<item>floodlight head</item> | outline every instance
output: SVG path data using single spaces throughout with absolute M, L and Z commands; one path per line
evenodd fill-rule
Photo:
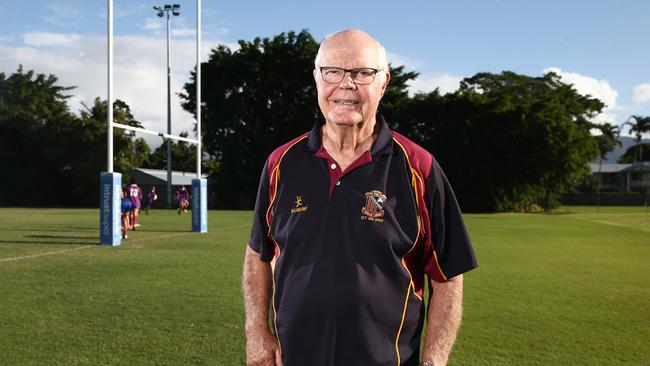
M 173 15 L 176 16 L 180 15 L 180 5 L 178 4 L 174 4 L 172 10 Z
M 162 8 L 159 6 L 154 6 L 153 9 L 157 11 L 157 16 L 162 17 L 163 17 L 164 14 Z
M 164 6 L 165 11 L 171 10 L 172 9 L 172 5 L 166 4 Z

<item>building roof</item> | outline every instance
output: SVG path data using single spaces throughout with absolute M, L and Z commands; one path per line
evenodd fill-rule
M 633 164 L 632 164 L 623 170 L 624 171 L 650 171 L 650 162 L 637 162 Z
M 633 171 L 650 171 L 650 162 L 639 162 L 632 164 L 608 164 L 604 163 L 600 165 L 596 163 L 590 163 L 591 174 L 595 174 L 602 173 L 600 174 L 613 173 L 631 172 Z
M 628 167 L 633 164 L 614 164 L 608 163 L 598 164 L 590 163 L 591 174 L 595 174 L 599 173 L 603 174 L 610 173 L 617 173 L 622 171 Z
M 136 169 L 133 169 L 132 174 L 133 178 L 135 178 L 138 184 L 145 185 L 163 185 L 167 183 L 167 171 L 165 170 L 145 169 L 140 168 Z M 192 185 L 192 180 L 197 178 L 196 172 L 188 172 L 172 171 L 172 177 L 171 181 L 173 186 L 186 185 Z M 207 174 L 202 174 L 202 178 L 207 178 Z

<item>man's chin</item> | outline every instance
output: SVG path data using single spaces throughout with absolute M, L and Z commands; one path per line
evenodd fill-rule
M 344 115 L 331 113 L 326 118 L 327 122 L 340 126 L 351 126 L 349 127 L 360 125 L 363 121 L 362 116 L 358 115 Z

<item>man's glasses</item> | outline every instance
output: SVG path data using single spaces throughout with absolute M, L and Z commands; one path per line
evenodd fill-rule
M 360 85 L 369 84 L 373 82 L 377 73 L 383 69 L 365 68 L 361 68 L 347 69 L 335 67 L 319 67 L 323 80 L 328 83 L 337 84 L 341 83 L 345 77 L 346 73 L 350 73 L 351 77 L 355 84 Z

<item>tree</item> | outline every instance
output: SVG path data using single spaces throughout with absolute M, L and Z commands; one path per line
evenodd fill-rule
M 596 125 L 596 129 L 600 130 L 601 134 L 595 137 L 597 144 L 599 153 L 599 157 L 601 161 L 606 157 L 607 153 L 612 151 L 618 146 L 622 146 L 622 143 L 618 140 L 620 133 L 620 127 L 616 125 L 609 123 L 604 124 Z
M 131 172 L 134 168 L 142 167 L 147 164 L 150 157 L 151 151 L 149 146 L 143 138 L 136 138 L 135 132 L 118 128 L 114 128 L 113 133 L 114 157 L 114 170 L 121 173 L 123 182 L 130 182 Z M 107 101 L 96 97 L 91 108 L 83 103 L 85 110 L 81 110 L 81 119 L 86 126 L 99 126 L 101 131 L 97 137 L 104 140 L 99 146 L 103 152 L 102 157 L 106 157 L 106 121 Z M 113 119 L 115 123 L 142 128 L 142 124 L 134 118 L 127 103 L 117 99 L 113 104 Z
M 636 149 L 636 153 L 634 156 L 633 162 L 640 161 L 641 159 L 640 153 L 641 153 L 640 143 L 642 138 L 642 134 L 650 132 L 650 116 L 645 117 L 641 116 L 633 115 L 622 126 L 630 126 L 629 133 L 633 134 L 635 135 Z
M 436 156 L 445 170 L 464 210 L 477 211 L 527 210 L 537 205 L 551 207 L 553 195 L 571 188 L 578 179 L 588 173 L 587 162 L 597 156 L 596 141 L 588 134 L 592 124 L 588 121 L 604 107 L 599 100 L 579 95 L 571 86 L 561 83 L 557 74 L 549 73 L 541 77 L 530 77 L 506 71 L 500 74 L 481 73 L 463 80 L 457 92 L 441 96 L 436 92 L 417 95 L 410 116 L 410 135 Z
M 196 147 L 184 141 L 172 141 L 172 168 L 177 171 L 192 172 L 196 171 Z M 153 151 L 148 162 L 144 167 L 154 169 L 167 169 L 167 144 L 162 144 Z M 202 163 L 202 172 L 209 168 L 209 166 L 204 159 Z M 181 132 L 179 136 L 187 138 L 190 134 L 187 132 Z
M 650 143 L 639 143 L 627 149 L 624 154 L 619 157 L 618 163 L 625 164 L 629 164 L 639 162 L 646 162 L 650 161 Z
M 385 93 L 380 104 L 378 113 L 384 116 L 392 129 L 400 130 L 407 125 L 402 126 L 403 115 L 412 107 L 411 98 L 408 93 L 408 82 L 415 79 L 419 74 L 415 72 L 406 72 L 403 66 L 397 66 L 389 65 L 391 78 Z
M 57 85 L 58 79 L 53 75 L 35 74 L 32 70 L 25 72 L 21 65 L 16 72 L 7 77 L 4 73 L 0 73 L 0 160 L 3 166 L 2 173 L 4 177 L 0 181 L 0 190 L 4 193 L 0 199 L 0 205 L 33 205 L 37 204 L 50 205 L 58 201 L 63 191 L 70 189 L 69 180 L 71 169 L 71 160 L 74 156 L 74 141 L 69 136 L 74 132 L 75 116 L 68 111 L 65 92 L 73 88 Z
M 618 146 L 622 146 L 622 143 L 618 139 L 620 133 L 620 129 L 617 125 L 606 123 L 596 127 L 601 131 L 601 135 L 595 137 L 597 143 L 599 154 L 599 163 L 597 187 L 597 207 L 599 210 L 600 204 L 600 193 L 602 182 L 602 177 L 601 173 L 602 169 L 602 161 L 605 157 L 607 153 L 613 150 Z
M 0 159 L 3 163 L 2 173 L 7 175 L 0 179 L 0 191 L 8 193 L 0 198 L 0 205 L 40 206 L 88 206 L 97 204 L 100 171 L 106 171 L 106 102 L 100 102 L 98 97 L 94 105 L 81 112 L 81 119 L 70 112 L 66 103 L 67 97 L 64 93 L 74 87 L 59 86 L 57 76 L 38 74 L 31 70 L 26 72 L 20 66 L 17 71 L 8 77 L 0 72 Z M 115 142 L 116 170 L 130 173 L 130 167 L 139 165 L 139 159 L 148 157 L 149 150 L 144 140 L 132 140 L 134 135 L 115 130 Z M 128 105 L 118 100 L 114 105 L 115 120 L 121 123 L 139 125 L 130 113 Z

